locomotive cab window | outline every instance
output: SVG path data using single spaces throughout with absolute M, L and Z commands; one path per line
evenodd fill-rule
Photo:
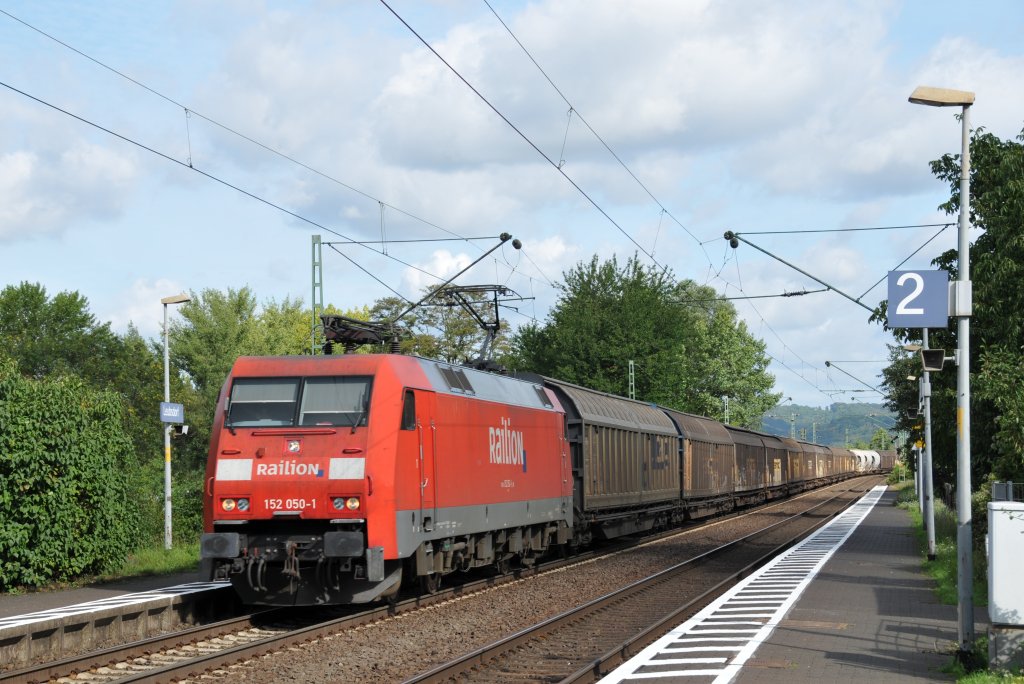
M 404 394 L 401 427 L 402 430 L 414 430 L 416 426 L 415 393 L 411 390 L 405 390 Z
M 303 391 L 298 425 L 305 426 L 323 425 L 351 427 L 366 426 L 369 409 L 370 391 L 370 378 L 359 376 L 307 378 Z
M 293 424 L 299 387 L 299 378 L 238 378 L 233 382 L 226 424 L 235 427 L 288 426 Z
M 233 428 L 242 427 L 340 426 L 349 427 L 366 426 L 368 417 L 371 385 L 371 378 L 362 376 L 342 376 L 338 377 L 312 377 L 304 381 L 300 378 L 239 378 L 234 381 L 228 406 L 226 425 Z

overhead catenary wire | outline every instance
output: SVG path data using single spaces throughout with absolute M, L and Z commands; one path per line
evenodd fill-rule
M 383 230 L 383 212 L 386 207 L 422 224 L 453 236 L 453 240 L 460 240 L 472 244 L 471 240 L 476 238 L 465 238 L 452 231 L 342 181 L 288 154 L 266 144 L 194 109 L 118 69 L 111 66 L 66 42 L 1 8 L 0 13 L 53 42 L 127 81 L 176 107 L 181 108 L 185 117 L 187 149 L 186 161 L 183 165 L 194 169 L 191 136 L 190 118 L 194 115 L 215 126 L 272 154 L 352 192 L 378 203 L 381 208 Z M 295 217 L 317 227 L 321 226 L 295 214 Z M 160 153 L 160 155 L 177 162 L 174 157 Z M 129 141 L 126 136 L 117 136 Z M 430 276 L 441 281 L 439 276 Z M 336 232 L 323 228 L 339 236 Z M 472 245 L 483 251 L 478 245 Z
M 563 178 L 621 233 L 657 266 L 662 269 L 667 269 L 652 254 L 641 245 L 595 200 L 567 174 L 564 169 L 560 166 L 538 147 L 536 143 L 524 133 L 494 105 L 453 66 L 394 9 L 384 0 L 379 0 L 406 28 L 489 108 L 560 174 Z
M 187 126 L 189 117 L 193 115 L 272 154 L 288 161 L 327 180 L 375 202 L 379 203 L 425 225 L 457 237 L 461 237 L 447 229 L 380 199 L 367 192 L 355 187 L 327 174 L 292 156 L 268 145 L 196 110 L 117 69 L 41 29 L 0 8 L 0 13 L 103 68 L 132 83 L 159 98 L 185 111 Z M 189 156 L 187 165 L 191 167 L 191 139 L 189 133 Z
M 437 280 L 442 280 L 442 278 L 423 269 L 412 265 L 389 254 L 383 254 L 360 242 L 338 231 L 254 193 L 193 165 L 188 164 L 167 154 L 129 137 L 119 133 L 15 87 L 1 80 L 1 86 L 49 108 L 175 164 L 187 169 L 300 221 L 337 236 L 352 244 L 360 246 L 403 265 L 417 270 Z
M 410 300 L 384 282 L 374 274 L 337 248 L 334 243 L 321 243 L 323 244 L 327 244 L 330 248 L 348 261 L 357 268 L 362 271 L 406 303 L 411 303 Z
M 1 84 L 19 94 L 156 155 L 190 169 L 210 179 L 291 216 L 296 219 L 344 239 L 344 244 L 355 244 L 364 247 L 374 244 L 382 244 L 381 255 L 441 282 L 441 277 L 387 253 L 386 243 L 408 242 L 462 241 L 471 244 L 473 240 L 494 238 L 464 237 L 339 180 L 289 155 L 267 145 L 187 106 L 119 70 L 114 68 L 0 8 L 0 13 L 105 69 L 132 83 L 169 103 L 182 109 L 186 125 L 187 157 L 184 163 L 174 157 L 55 105 L 6 83 Z M 379 204 L 381 216 L 381 241 L 359 241 L 271 201 L 195 166 L 192 153 L 190 118 L 194 114 L 213 125 L 296 165 Z M 387 240 L 384 216 L 386 207 L 455 237 L 444 239 L 404 240 Z M 356 262 L 329 243 L 334 250 L 387 289 L 404 300 L 408 300 Z M 527 259 L 550 286 L 550 281 L 531 259 Z M 517 270 L 509 264 L 510 276 Z
M 790 353 L 802 363 L 804 368 L 814 368 L 788 345 L 774 328 L 765 318 L 753 301 L 746 300 L 746 303 L 759 319 L 762 325 L 772 333 L 782 346 L 784 352 Z M 791 367 L 781 359 L 767 351 L 763 352 L 773 361 L 819 392 L 824 393 L 823 389 L 817 384 L 817 373 L 815 373 L 815 382 L 811 382 L 800 372 Z M 716 278 L 726 284 L 726 293 L 729 287 L 733 287 L 743 293 L 742 282 L 738 287 L 722 277 L 720 271 Z M 727 249 L 731 253 L 736 266 L 737 273 L 739 277 L 740 268 L 737 250 Z
M 703 249 L 703 243 L 681 222 L 675 217 L 629 167 L 596 130 L 591 126 L 568 98 L 554 82 L 512 30 L 497 12 L 488 0 L 483 0 L 495 17 L 557 93 L 570 108 L 570 114 L 575 113 L 577 117 L 595 137 L 607 151 L 644 191 L 660 208 L 662 212 L 678 225 Z M 653 256 L 654 247 L 652 247 L 651 252 Z M 710 260 L 705 250 L 705 256 Z
M 577 117 L 601 143 L 606 149 L 662 209 L 662 217 L 667 210 L 594 129 L 589 124 L 584 117 L 551 78 L 509 26 L 501 17 L 488 0 L 483 0 L 495 17 L 552 87 L 569 107 L 569 119 L 575 113 Z M 920 224 L 900 226 L 885 226 L 854 228 L 801 230 L 773 231 L 756 232 L 752 234 L 782 234 L 805 233 L 846 232 L 905 229 L 924 227 L 930 227 L 943 224 Z M 793 296 L 811 293 L 805 290 L 804 292 L 790 293 L 784 293 L 780 295 L 746 295 L 742 297 L 723 297 L 718 299 L 726 301 L 734 299 L 751 299 Z M 778 334 L 767 322 L 757 309 L 751 305 L 755 312 L 764 324 L 768 326 L 787 350 L 791 351 Z M 878 284 L 877 283 L 855 300 L 837 290 L 835 291 L 867 309 L 872 310 L 859 301 Z M 690 231 L 686 230 L 698 243 L 704 251 L 712 272 L 714 267 L 709 256 L 704 248 L 704 243 L 697 239 Z M 825 289 L 810 291 L 813 292 L 824 292 L 835 288 L 819 280 L 818 282 L 826 286 Z M 739 289 L 742 293 L 742 280 L 737 259 L 737 277 L 740 283 Z M 563 151 L 558 165 L 560 170 L 564 163 L 564 153 L 565 143 L 563 140 Z M 693 303 L 703 303 L 716 300 L 693 300 Z M 657 240 L 657 235 L 650 254 L 652 259 Z M 715 275 L 720 278 L 725 262 Z M 817 390 L 822 391 L 820 387 L 812 384 Z M 801 360 L 806 366 L 808 362 Z M 661 228 L 659 220 L 659 233 Z M 802 379 L 807 380 L 798 374 Z

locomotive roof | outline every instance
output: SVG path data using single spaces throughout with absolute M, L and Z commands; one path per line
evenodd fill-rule
M 527 407 L 552 410 L 554 405 L 541 384 L 508 376 L 418 357 L 414 357 L 419 363 L 435 391 Z
M 386 367 L 406 386 L 432 389 L 437 392 L 532 408 L 551 410 L 559 409 L 539 383 L 483 371 L 415 356 L 396 354 L 346 354 L 341 355 L 253 357 L 239 357 L 233 366 L 232 375 L 238 377 L 304 376 L 342 374 L 376 375 L 382 367 Z

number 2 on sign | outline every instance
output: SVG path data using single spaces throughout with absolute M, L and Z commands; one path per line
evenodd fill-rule
M 897 281 L 897 285 L 902 287 L 906 281 L 910 280 L 914 281 L 914 290 L 907 296 L 900 300 L 896 310 L 896 314 L 907 315 L 924 315 L 924 309 L 920 307 L 909 307 L 908 304 L 918 297 L 924 291 L 924 279 L 920 274 L 912 272 L 908 272 L 901 275 Z

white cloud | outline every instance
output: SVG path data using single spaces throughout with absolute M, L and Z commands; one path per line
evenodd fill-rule
M 123 334 L 128 328 L 129 324 L 133 324 L 144 338 L 154 338 L 162 335 L 163 317 L 163 306 L 160 299 L 186 291 L 181 284 L 169 279 L 162 278 L 154 281 L 143 279 L 136 279 L 130 287 L 118 293 L 108 305 L 111 309 L 98 312 L 97 318 L 102 321 L 109 321 L 113 330 Z M 168 318 L 175 316 L 176 307 L 168 306 Z
M 469 265 L 473 260 L 470 256 L 464 253 L 453 254 L 447 250 L 435 250 L 428 261 L 415 264 L 420 270 L 405 268 L 403 279 L 404 289 L 409 293 L 414 302 L 427 286 L 439 284 L 438 280 L 427 275 L 423 271 L 442 279 L 446 279 Z
M 132 157 L 119 154 L 107 148 L 78 138 L 64 149 L 16 150 L 0 154 L 0 241 L 62 232 L 77 221 L 111 219 L 122 210 L 126 194 L 137 179 L 136 164 Z

